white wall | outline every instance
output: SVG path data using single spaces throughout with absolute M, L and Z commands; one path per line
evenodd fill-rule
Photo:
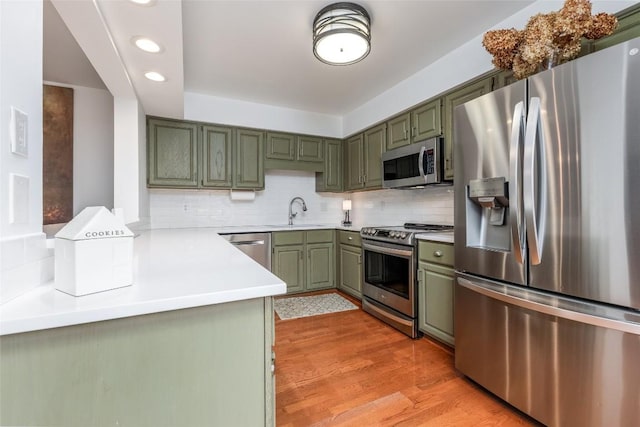
M 48 85 L 73 88 L 74 93 L 73 144 L 73 212 L 74 216 L 87 206 L 104 206 L 109 209 L 113 208 L 113 178 L 114 174 L 113 163 L 114 150 L 113 137 L 114 132 L 113 117 L 113 98 L 107 90 L 91 88 L 54 82 L 44 81 Z
M 87 206 L 104 206 L 109 209 L 113 208 L 114 145 L 113 106 L 113 98 L 109 92 L 105 90 L 74 86 L 74 187 L 74 216 Z
M 307 134 L 342 138 L 342 117 L 334 116 L 279 107 L 229 99 L 194 93 L 184 93 L 184 118 L 188 120 L 201 121 L 213 123 Z
M 140 156 L 144 153 L 144 148 L 140 146 L 145 144 L 145 126 L 143 109 L 137 100 L 123 97 L 114 97 L 114 208 L 123 208 L 125 223 L 140 222 L 141 198 L 146 197 L 146 181 L 139 182 L 143 171 L 146 175 L 146 160 Z
M 42 16 L 42 3 L 38 1 L 0 1 L 0 170 L 2 175 L 0 181 L 0 304 L 39 285 L 50 278 L 52 273 L 51 257 L 45 246 L 45 236 L 42 232 Z M 28 114 L 28 157 L 22 157 L 11 152 L 8 137 L 11 105 Z M 27 200 L 25 215 L 19 215 L 13 222 L 9 222 L 10 196 L 9 185 L 12 172 L 29 178 L 28 192 L 24 196 Z

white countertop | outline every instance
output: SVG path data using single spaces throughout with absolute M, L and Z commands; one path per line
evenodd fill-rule
M 143 231 L 134 239 L 133 282 L 132 286 L 79 297 L 74 297 L 56 290 L 51 282 L 0 306 L 0 335 L 5 335 L 146 314 L 283 294 L 287 292 L 284 282 L 237 249 L 217 234 L 216 229 L 202 228 L 186 228 L 182 229 L 162 229 Z
M 454 244 L 454 231 L 442 231 L 440 232 L 428 232 L 416 234 L 415 238 L 419 240 L 424 240 L 440 242 L 449 243 Z

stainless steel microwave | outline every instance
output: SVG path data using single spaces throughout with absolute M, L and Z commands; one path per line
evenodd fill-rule
M 440 184 L 443 180 L 443 169 L 442 138 L 432 138 L 419 142 L 382 153 L 383 187 L 387 188 L 419 187 L 431 184 Z

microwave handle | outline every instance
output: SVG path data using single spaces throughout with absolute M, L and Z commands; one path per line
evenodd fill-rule
M 426 147 L 422 146 L 420 150 L 419 158 L 418 160 L 418 164 L 420 175 L 426 182 L 426 178 L 425 174 L 423 161 L 424 159 L 424 155 L 426 151 Z

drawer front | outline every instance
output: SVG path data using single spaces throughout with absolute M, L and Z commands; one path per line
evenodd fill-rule
M 334 229 L 328 229 L 326 230 L 313 230 L 307 231 L 307 243 L 332 243 L 334 238 Z
M 345 231 L 339 230 L 339 240 L 341 244 L 344 244 L 356 246 L 361 246 L 361 237 L 359 233 L 350 231 Z
M 438 242 L 424 241 L 419 241 L 418 258 L 423 261 L 452 266 L 454 265 L 454 248 L 452 244 Z
M 288 231 L 284 232 L 272 232 L 272 242 L 273 246 L 287 245 L 302 244 L 304 243 L 304 231 Z

